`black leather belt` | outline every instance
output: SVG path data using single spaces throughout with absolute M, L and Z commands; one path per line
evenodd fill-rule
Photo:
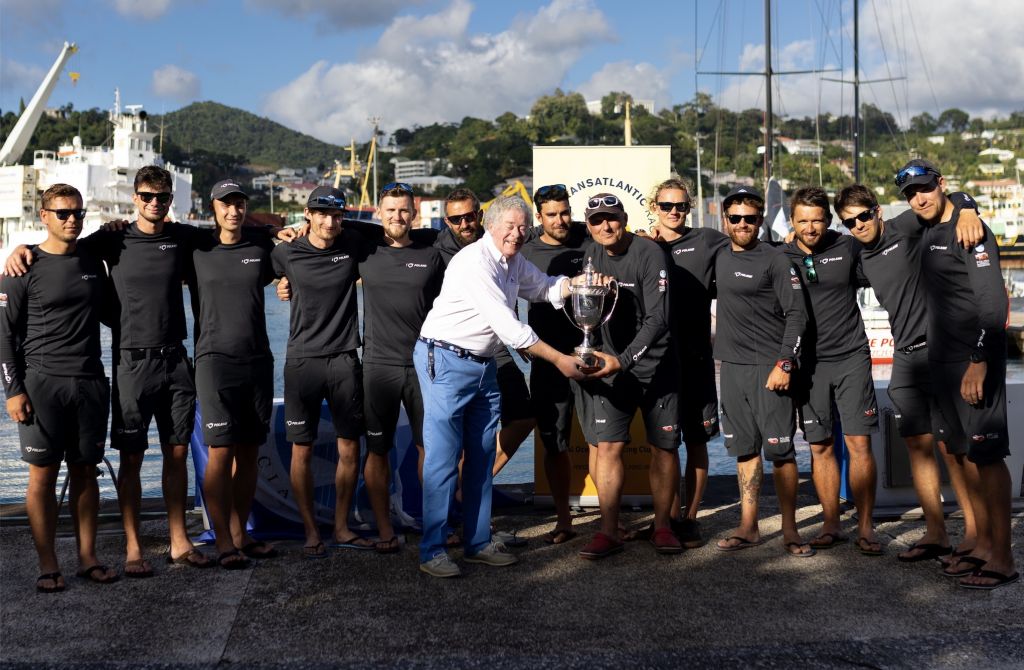
M 927 346 L 927 340 L 922 340 L 901 348 L 899 350 L 900 352 L 908 354 L 923 348 Z
M 486 357 L 480 356 L 446 341 L 428 338 L 420 336 L 418 340 L 428 345 L 428 349 L 432 347 L 437 347 L 445 349 L 455 354 L 460 358 L 471 360 L 478 363 L 486 363 L 494 359 L 491 357 Z
M 146 348 L 126 348 L 121 350 L 127 353 L 130 359 L 134 361 L 149 359 L 176 359 L 182 356 L 182 347 L 179 345 L 170 345 L 170 346 Z

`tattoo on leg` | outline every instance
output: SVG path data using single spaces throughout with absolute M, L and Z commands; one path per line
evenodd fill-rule
M 739 473 L 739 478 L 741 498 L 748 504 L 755 504 L 762 484 L 763 476 L 763 462 L 758 458 L 755 470 L 749 478 L 744 477 L 742 472 Z

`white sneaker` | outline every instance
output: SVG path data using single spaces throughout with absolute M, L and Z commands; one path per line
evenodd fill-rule
M 470 563 L 479 563 L 489 565 L 493 567 L 505 567 L 518 563 L 519 559 L 508 551 L 507 547 L 502 543 L 493 541 L 474 555 L 465 555 L 464 560 Z
M 419 564 L 420 571 L 437 578 L 449 578 L 461 576 L 461 570 L 458 565 L 451 561 L 447 553 L 441 553 L 430 560 Z

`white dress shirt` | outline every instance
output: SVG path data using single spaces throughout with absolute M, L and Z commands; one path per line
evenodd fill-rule
M 508 260 L 500 253 L 490 233 L 486 232 L 481 238 L 463 249 L 453 257 L 446 270 L 441 290 L 421 328 L 420 336 L 448 342 L 480 356 L 494 356 L 504 344 L 517 349 L 527 348 L 540 340 L 532 329 L 518 319 L 514 309 L 518 296 L 530 302 L 547 301 L 557 309 L 562 309 L 561 283 L 565 276 L 550 277 L 518 253 Z

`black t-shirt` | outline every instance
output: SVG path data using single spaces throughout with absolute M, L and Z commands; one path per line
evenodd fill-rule
M 264 358 L 271 355 L 267 336 L 264 309 L 264 289 L 274 278 L 270 257 L 273 243 L 265 232 L 244 228 L 240 243 L 222 245 L 212 232 L 202 237 L 192 255 L 193 260 L 188 278 L 195 317 L 194 333 L 196 359 L 212 353 L 244 360 Z
M 968 361 L 973 351 L 980 350 L 993 357 L 1005 355 L 1005 329 L 1008 317 L 1009 301 L 1001 274 L 998 243 L 986 224 L 984 238 L 970 251 L 961 247 L 956 238 L 955 226 L 960 212 L 955 212 L 950 222 L 936 225 L 926 230 L 923 240 L 923 268 L 928 315 L 928 350 L 930 359 L 947 362 Z
M 686 228 L 681 237 L 671 242 L 662 240 L 658 241 L 671 260 L 670 275 L 672 288 L 670 292 L 670 329 L 673 341 L 681 357 L 711 357 L 711 302 L 714 297 L 714 267 L 716 254 L 729 244 L 728 238 L 721 232 L 708 228 Z
M 668 263 L 663 250 L 655 242 L 627 233 L 632 241 L 622 254 L 611 257 L 602 246 L 591 239 L 583 248 L 584 256 L 592 259 L 596 271 L 614 277 L 619 283 L 619 299 L 609 320 L 601 327 L 599 340 L 602 351 L 617 357 L 623 369 L 645 383 L 652 380 L 659 365 L 666 361 L 674 365 L 677 359 L 674 351 L 670 351 L 668 326 L 669 310 L 669 292 Z
M 540 236 L 536 235 L 522 246 L 521 252 L 522 256 L 550 276 L 563 276 L 572 277 L 580 273 L 585 262 L 581 244 L 582 240 L 569 238 L 564 245 L 551 245 L 541 240 Z M 528 313 L 528 323 L 534 331 L 542 340 L 563 353 L 570 353 L 582 340 L 582 333 L 567 317 L 561 309 L 557 309 L 546 303 L 530 303 Z
M 424 320 L 441 288 L 445 267 L 441 253 L 434 247 L 415 242 L 405 247 L 392 247 L 381 241 L 367 246 L 365 255 L 358 265 L 363 280 L 364 322 L 365 345 L 363 351 L 363 362 L 401 366 L 411 366 L 413 349 Z
M 114 289 L 108 296 L 113 323 L 113 348 L 145 348 L 170 346 L 181 343 L 187 335 L 181 284 L 186 275 L 192 252 L 201 239 L 207 238 L 209 234 L 193 226 L 167 222 L 160 233 L 150 235 L 140 232 L 137 221 L 122 231 L 98 231 L 80 241 L 80 249 L 103 259 L 108 264 Z
M 2 367 L 4 388 L 9 397 L 26 392 L 23 383 L 25 369 L 48 375 L 67 377 L 93 377 L 105 375 L 100 356 L 100 337 L 99 328 L 106 278 L 103 264 L 98 258 L 78 251 L 65 255 L 51 254 L 32 246 L 33 261 L 30 272 L 20 277 L 4 276 L 0 280 L 0 363 Z
M 358 263 L 365 250 L 365 242 L 359 234 L 344 228 L 327 249 L 320 249 L 312 245 L 307 236 L 275 247 L 271 255 L 274 277 L 287 276 L 291 291 L 290 324 L 287 357 L 294 358 L 329 356 L 356 349 L 360 346 L 356 282 L 359 277 Z
M 799 356 L 802 338 L 807 322 L 801 277 L 781 248 L 759 243 L 752 249 L 736 253 L 728 246 L 716 256 L 717 320 L 714 353 L 716 359 L 737 364 L 773 364 L 781 358 L 795 359 Z
M 852 236 L 841 234 L 834 230 L 827 230 L 812 255 L 817 282 L 809 282 L 804 259 L 808 255 L 798 248 L 796 240 L 782 247 L 802 275 L 810 310 L 804 350 L 809 359 L 828 361 L 842 360 L 855 353 L 869 348 L 857 298 L 857 289 L 868 282 L 860 275 L 860 254 L 862 247 Z

